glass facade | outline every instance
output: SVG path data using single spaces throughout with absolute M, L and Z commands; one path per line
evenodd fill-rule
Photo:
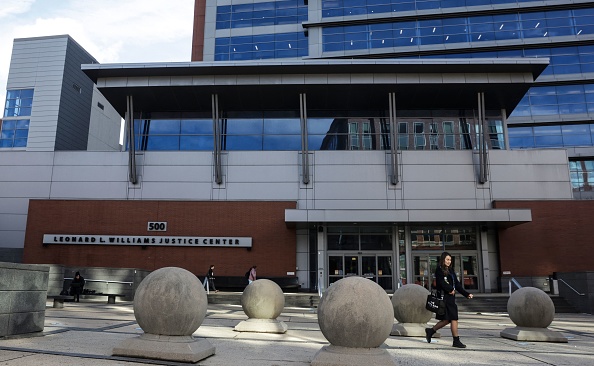
M 0 148 L 26 147 L 28 138 L 30 119 L 22 117 L 27 117 L 31 116 L 33 97 L 33 89 L 18 89 L 14 90 L 8 90 L 5 104 L 4 117 L 0 124 Z
M 594 124 L 551 124 L 547 125 L 510 127 L 508 131 L 510 148 L 514 149 L 531 148 L 565 147 L 586 146 L 593 146 Z
M 301 122 L 296 113 L 284 112 L 228 112 L 220 121 L 220 145 L 222 150 L 231 151 L 301 151 Z M 307 119 L 307 138 L 309 150 L 389 150 L 391 146 L 390 124 L 386 117 L 351 117 L 363 113 L 335 111 L 341 117 L 322 117 L 320 113 L 312 112 L 313 117 Z M 478 149 L 479 129 L 475 119 L 469 118 L 401 118 L 396 121 L 398 150 L 459 150 Z M 173 151 L 180 150 L 211 151 L 214 147 L 213 118 L 180 118 L 169 118 L 136 119 L 134 124 L 135 146 L 137 150 Z M 504 149 L 505 145 L 502 120 L 491 119 L 487 121 L 489 138 L 487 144 L 489 149 Z
M 308 56 L 308 42 L 304 32 L 266 34 L 220 38 L 216 38 L 215 45 L 215 61 L 226 61 L 247 60 L 270 59 L 293 58 Z
M 548 39 L 554 37 L 594 34 L 594 9 L 576 9 L 574 10 L 565 10 L 524 13 L 489 15 L 469 17 L 406 21 L 402 22 L 353 25 L 340 26 L 323 28 L 322 33 L 323 51 L 328 52 L 400 47 L 435 45 L 463 43 L 480 43 L 492 41 L 539 39 Z
M 529 2 L 535 0 L 368 0 L 364 1 L 354 0 L 322 0 L 322 17 L 351 16 L 355 15 L 374 14 L 410 11 L 418 11 L 444 8 L 463 7 L 467 7 L 496 4 L 506 4 L 515 5 L 519 3 Z
M 570 171 L 570 175 L 572 186 L 574 192 L 590 192 L 594 191 L 594 159 L 579 159 L 574 160 L 572 159 L 569 163 Z
M 307 20 L 307 5 L 301 0 L 262 2 L 232 5 L 217 6 L 216 25 L 216 29 L 224 29 L 252 27 L 301 23 Z

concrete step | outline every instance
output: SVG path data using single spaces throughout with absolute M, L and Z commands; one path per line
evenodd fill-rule
M 510 296 L 506 294 L 475 294 L 474 298 L 470 300 L 459 296 L 457 298 L 457 304 L 460 312 L 488 313 L 507 313 L 507 303 Z M 294 307 L 317 308 L 319 304 L 319 296 L 315 293 L 285 293 L 285 307 Z M 220 292 L 216 293 L 211 291 L 208 295 L 208 302 L 211 304 L 220 304 L 241 305 L 241 292 Z M 563 298 L 556 295 L 551 295 L 556 313 L 577 313 L 577 310 Z
M 481 294 L 470 300 L 462 298 L 457 298 L 457 304 L 460 312 L 479 312 L 483 313 L 492 312 L 498 312 L 507 313 L 507 303 L 510 296 L 502 296 L 498 294 L 494 296 L 490 296 L 487 294 Z M 552 294 L 551 299 L 555 307 L 555 313 L 577 313 L 577 310 L 563 298 Z
M 316 308 L 319 303 L 319 296 L 315 293 L 285 293 L 285 307 L 293 307 Z M 208 295 L 208 304 L 220 304 L 241 305 L 241 292 L 220 292 L 216 293 L 212 291 Z

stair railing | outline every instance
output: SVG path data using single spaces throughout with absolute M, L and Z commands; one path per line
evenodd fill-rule
M 509 281 L 509 286 L 508 284 L 509 289 L 509 293 L 510 297 L 512 293 L 512 284 L 514 284 L 518 289 L 522 288 L 522 287 L 516 279 L 512 277 Z
M 570 289 L 578 295 L 581 296 L 585 296 L 585 293 L 581 293 L 579 292 L 565 281 L 566 280 L 560 279 L 557 280 L 561 282 L 564 284 Z

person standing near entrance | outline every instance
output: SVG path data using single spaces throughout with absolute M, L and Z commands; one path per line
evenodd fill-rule
M 70 295 L 74 295 L 74 301 L 79 302 L 79 298 L 80 294 L 82 294 L 85 283 L 85 281 L 78 271 L 75 274 L 74 278 L 72 280 L 70 287 Z
M 250 284 L 257 279 L 257 275 L 256 270 L 257 266 L 255 265 L 251 267 L 250 273 L 248 279 L 248 284 Z
M 216 288 L 214 280 L 215 280 L 214 274 L 214 270 L 215 266 L 214 265 L 210 265 L 207 275 L 207 279 L 209 288 L 212 288 L 215 292 L 215 293 L 219 292 Z
M 472 299 L 473 295 L 464 290 L 455 273 L 451 267 L 452 261 L 451 255 L 447 252 L 443 252 L 440 258 L 440 262 L 435 272 L 436 286 L 437 290 L 442 293 L 446 306 L 446 311 L 444 315 L 436 315 L 436 319 L 440 321 L 431 328 L 425 328 L 427 342 L 430 343 L 433 335 L 440 329 L 449 324 L 453 338 L 453 347 L 462 348 L 467 348 L 460 340 L 458 333 L 458 308 L 455 299 L 455 292 L 457 291 L 468 299 Z

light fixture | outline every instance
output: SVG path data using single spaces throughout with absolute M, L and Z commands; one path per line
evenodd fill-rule
M 535 25 L 535 29 L 536 27 L 537 29 L 540 24 L 540 22 L 539 22 Z
M 546 37 L 548 33 L 548 31 L 544 33 L 543 37 Z
M 504 24 L 501 24 L 500 28 L 498 29 L 501 30 L 503 28 Z

